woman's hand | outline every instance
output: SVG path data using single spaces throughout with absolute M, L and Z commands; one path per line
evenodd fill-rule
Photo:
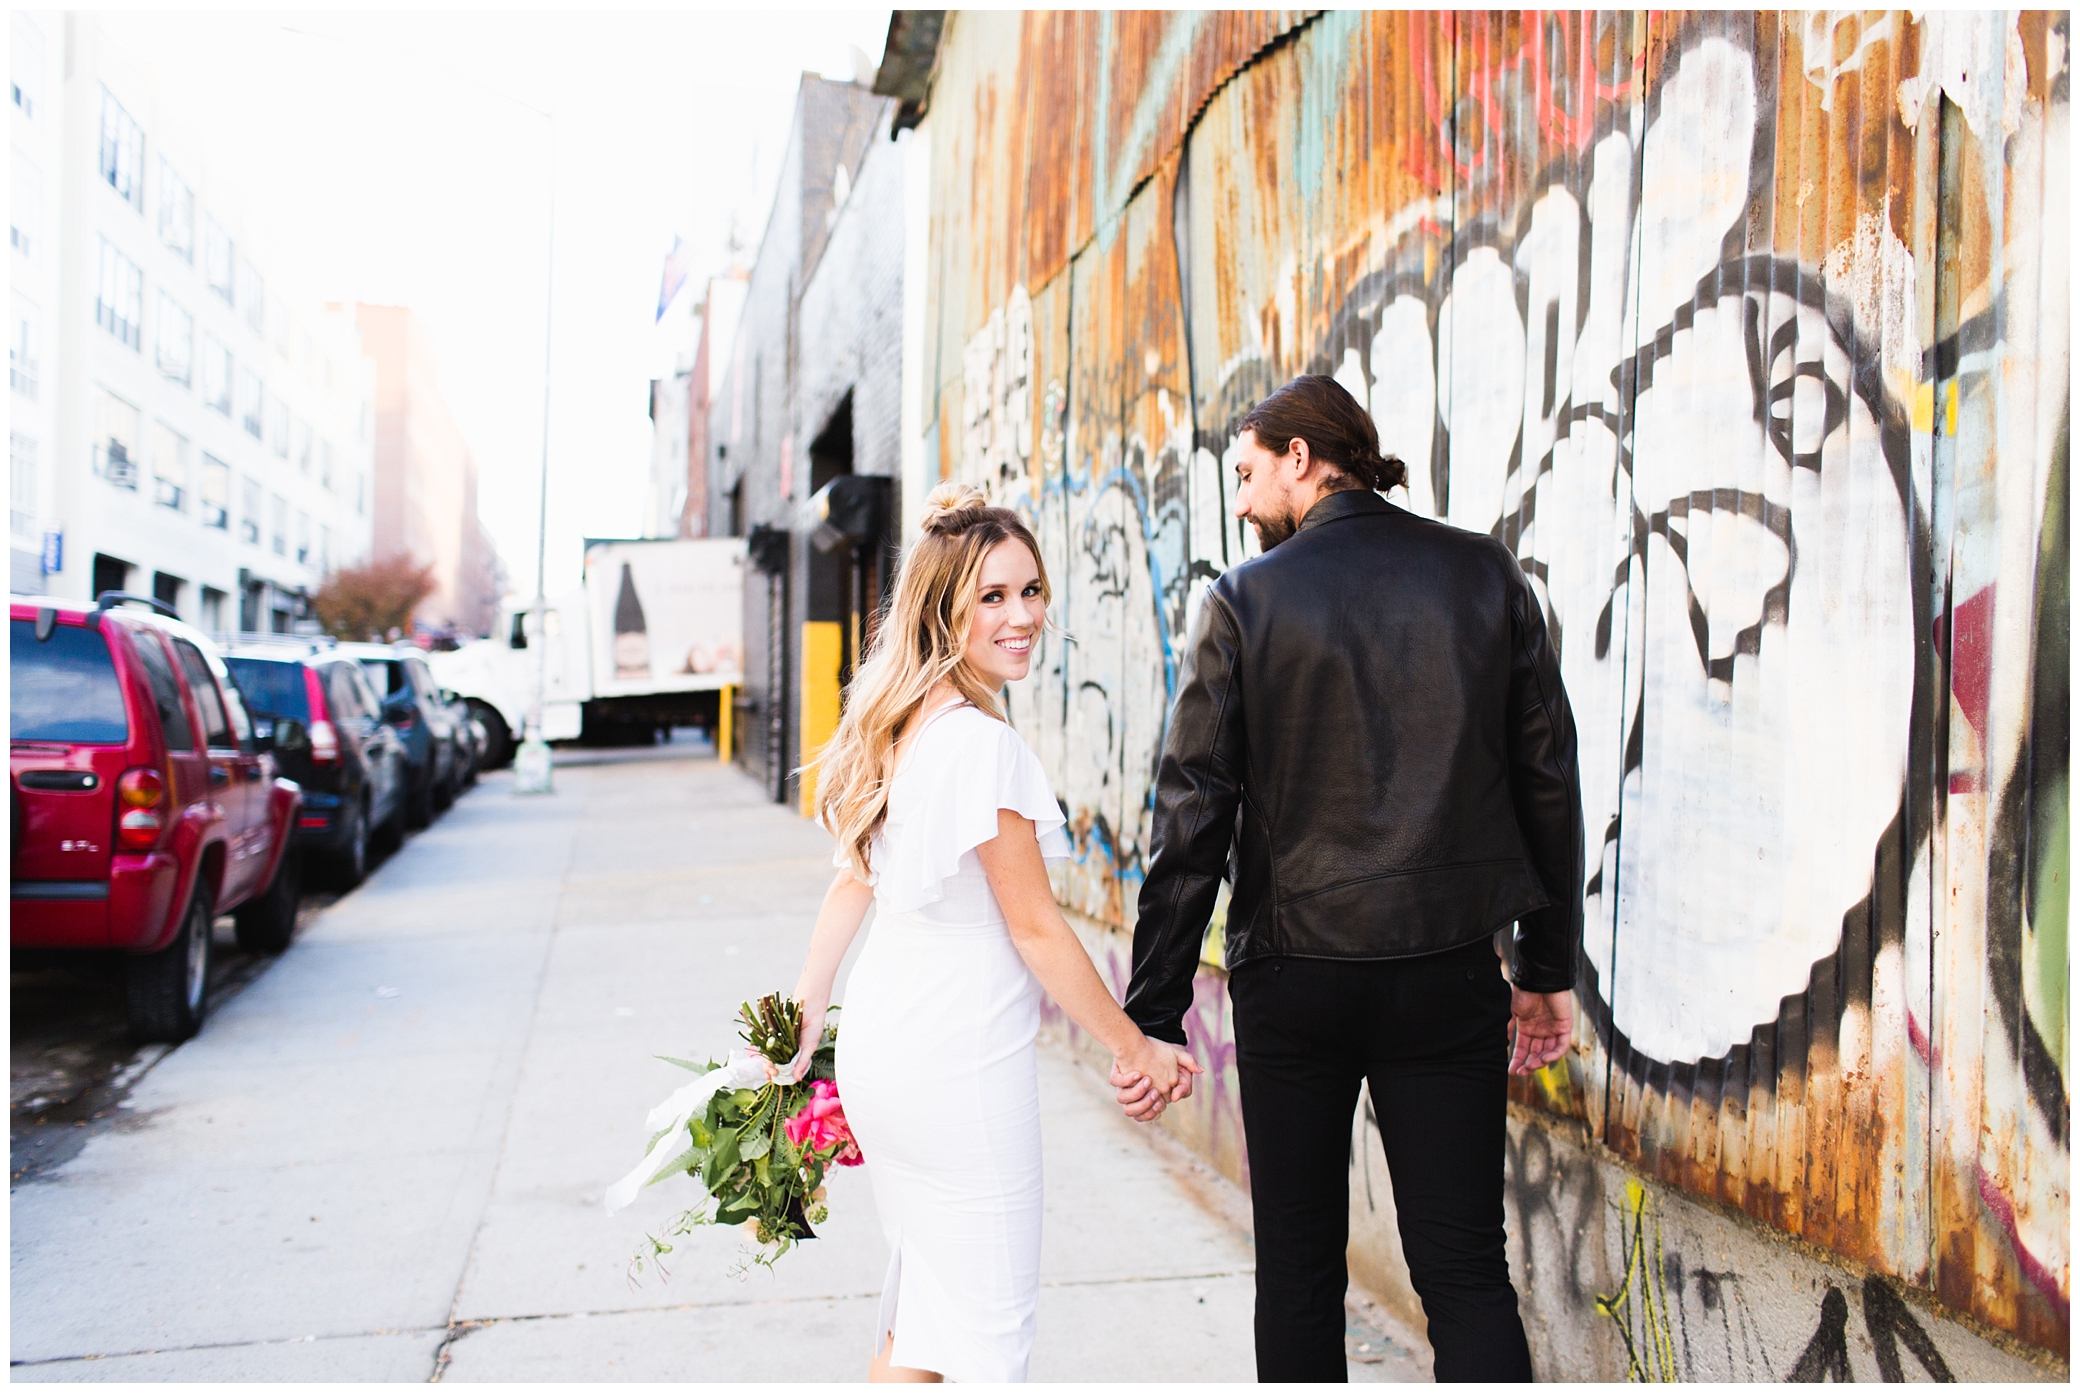
M 798 1083 L 805 1077 L 811 1065 L 815 1051 L 820 1046 L 828 1010 L 828 1002 L 803 1001 L 798 1053 L 789 1066 L 789 1081 Z

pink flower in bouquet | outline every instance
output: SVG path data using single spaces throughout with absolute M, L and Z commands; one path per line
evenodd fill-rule
M 816 1080 L 811 1087 L 812 1096 L 805 1106 L 783 1123 L 788 1137 L 796 1147 L 819 1151 L 837 1150 L 833 1159 L 840 1165 L 858 1165 L 863 1158 L 847 1122 L 836 1084 L 829 1080 Z

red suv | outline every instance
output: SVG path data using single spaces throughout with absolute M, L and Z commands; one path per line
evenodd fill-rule
M 127 1017 L 132 1034 L 145 1041 L 178 1041 L 195 1034 L 203 1017 L 214 916 L 234 912 L 241 947 L 279 951 L 291 939 L 299 890 L 296 860 L 287 853 L 301 804 L 298 785 L 276 777 L 275 759 L 255 737 L 237 686 L 207 638 L 174 619 L 109 605 L 133 598 L 110 593 L 95 606 L 11 597 L 12 943 L 16 949 L 116 950 L 127 954 Z

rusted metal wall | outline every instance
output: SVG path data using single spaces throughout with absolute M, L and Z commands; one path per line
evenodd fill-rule
M 2068 1343 L 2068 23 L 2065 13 L 956 14 L 949 19 L 931 101 L 936 440 L 945 473 L 983 482 L 1033 519 L 1058 590 L 1061 633 L 1013 707 L 1070 812 L 1079 857 L 1058 885 L 1066 905 L 1129 928 L 1146 848 L 1151 788 L 1178 652 L 1204 581 L 1255 550 L 1229 514 L 1228 431 L 1249 404 L 1298 371 L 1332 372 L 1368 407 L 1412 476 L 1393 501 L 1511 544 L 1546 604 L 1578 719 L 1590 857 L 1579 1048 L 1519 1091 L 1519 1101 L 1575 1116 L 1628 1164 L 1937 1294 L 1947 1305 L 2062 1354 Z

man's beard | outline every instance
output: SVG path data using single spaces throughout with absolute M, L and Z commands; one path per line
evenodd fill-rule
M 1249 520 L 1257 532 L 1261 551 L 1268 552 L 1294 535 L 1298 529 L 1298 519 L 1287 511 L 1267 516 L 1252 515 Z

